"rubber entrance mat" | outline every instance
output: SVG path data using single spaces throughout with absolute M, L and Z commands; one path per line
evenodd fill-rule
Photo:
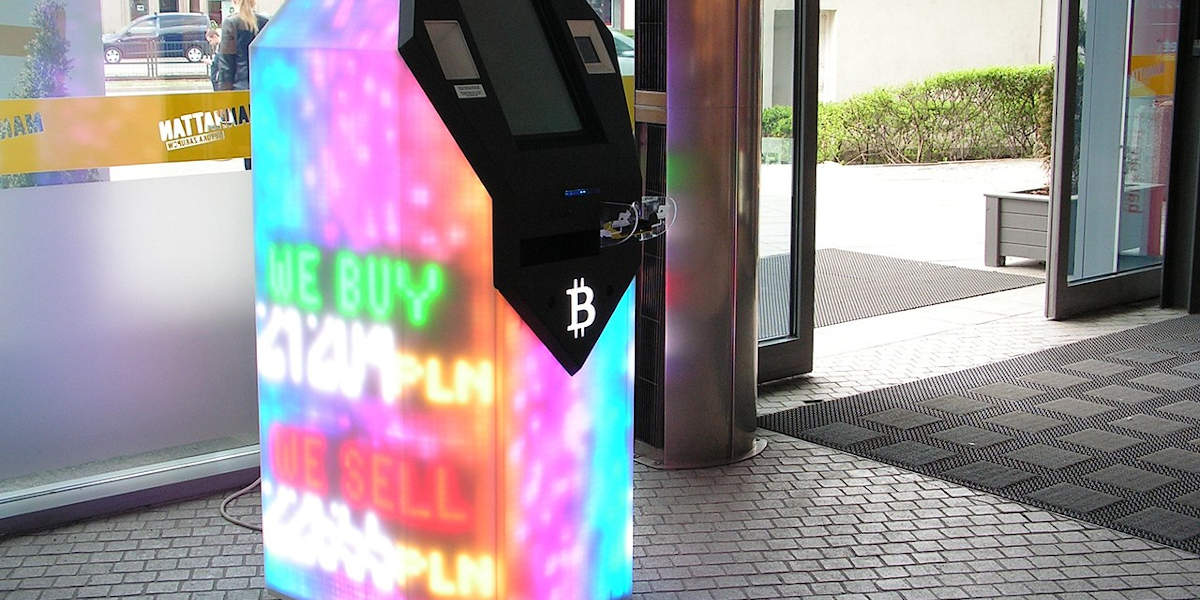
M 759 426 L 980 490 L 1200 554 L 1200 316 L 1191 316 L 1092 339 L 961 372 L 760 417 Z
M 1042 283 L 1041 279 L 998 272 L 958 268 L 924 262 L 832 249 L 816 250 L 815 323 L 819 327 L 937 304 Z M 759 262 L 759 289 L 758 300 L 761 339 L 769 339 L 787 335 L 790 299 L 785 291 L 791 289 L 789 255 L 762 257 Z

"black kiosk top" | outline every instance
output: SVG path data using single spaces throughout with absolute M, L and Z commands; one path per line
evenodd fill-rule
M 494 285 L 570 374 L 580 370 L 640 266 L 640 244 L 630 243 L 602 248 L 600 232 L 605 203 L 632 205 L 641 198 L 641 175 L 624 92 L 611 35 L 585 0 L 402 0 L 399 51 L 493 199 Z

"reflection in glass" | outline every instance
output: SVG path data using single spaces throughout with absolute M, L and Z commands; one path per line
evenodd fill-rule
M 0 255 L 13 259 L 0 262 L 0 304 L 8 318 L 0 338 L 0 396 L 7 416 L 0 420 L 0 494 L 134 470 L 256 444 L 258 437 L 251 310 L 244 301 L 253 286 L 248 177 L 237 177 L 244 168 L 240 154 L 234 159 L 107 167 L 149 160 L 147 147 L 169 157 L 170 125 L 212 131 L 208 122 L 188 116 L 243 106 L 210 100 L 212 85 L 205 59 L 212 52 L 206 34 L 223 16 L 220 0 L 180 1 L 175 14 L 167 2 L 26 0 L 6 3 L 1 44 L 10 50 L 0 61 Z M 259 10 L 270 16 L 284 0 L 259 0 Z M 61 160 L 86 159 L 88 168 L 63 169 Z M 206 178 L 180 182 L 166 177 L 205 174 Z M 86 182 L 103 183 L 45 189 L 21 189 Z M 231 128 L 222 140 L 234 145 Z
M 762 162 L 760 173 L 760 190 L 758 301 L 759 341 L 785 338 L 796 334 L 792 314 L 794 287 L 792 281 L 792 226 L 794 201 L 793 140 L 793 97 L 795 65 L 795 11 L 791 3 L 783 3 L 788 8 L 779 8 L 765 2 L 762 17 L 763 117 Z
M 1111 1 L 1081 0 L 1080 11 L 1079 71 L 1075 113 L 1076 139 L 1071 182 L 1071 240 L 1068 281 L 1075 282 L 1161 265 L 1170 162 L 1180 7 L 1178 0 L 1137 0 Z
M 26 0 L 5 4 L 5 28 L 0 34 L 0 45 L 9 50 L 0 57 L 0 152 L 5 157 L 20 156 L 23 160 L 0 163 L 0 190 L 91 182 L 134 180 L 243 171 L 243 156 L 248 155 L 249 144 L 226 142 L 223 150 L 203 157 L 153 156 L 146 147 L 158 145 L 157 126 L 162 120 L 211 111 L 211 101 L 200 97 L 214 89 L 212 61 L 221 25 L 231 6 L 228 0 L 128 1 Z M 73 135 L 113 141 L 107 152 L 90 152 L 87 168 L 63 167 L 61 148 L 79 147 L 62 140 Z M 3 130 L 14 115 L 28 115 L 45 141 L 36 146 L 26 138 L 24 146 L 14 149 L 12 132 Z M 269 19 L 285 5 L 286 0 L 257 0 L 256 11 Z M 118 101 L 106 104 L 90 103 L 91 111 L 74 110 L 79 104 L 64 105 L 63 99 L 94 99 L 120 97 Z M 153 109 L 146 110 L 148 98 L 159 102 Z M 124 98 L 135 96 L 143 101 L 123 103 Z M 150 130 L 150 141 L 136 136 Z M 221 100 L 225 109 L 236 102 Z

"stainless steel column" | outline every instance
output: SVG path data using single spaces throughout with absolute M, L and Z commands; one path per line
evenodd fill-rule
M 761 0 L 669 0 L 667 8 L 667 192 L 678 202 L 678 219 L 667 234 L 666 269 L 666 357 L 664 373 L 664 444 L 661 461 L 666 468 L 700 467 L 734 462 L 755 452 L 757 343 L 756 284 L 761 113 L 761 73 L 760 46 Z

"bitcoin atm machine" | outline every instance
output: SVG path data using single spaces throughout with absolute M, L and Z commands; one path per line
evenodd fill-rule
M 259 391 L 261 427 L 265 577 L 268 588 L 293 599 L 626 598 L 632 588 L 632 282 L 640 261 L 637 240 L 655 227 L 640 212 L 640 172 L 611 36 L 585 0 L 290 0 L 260 35 L 251 51 Z

